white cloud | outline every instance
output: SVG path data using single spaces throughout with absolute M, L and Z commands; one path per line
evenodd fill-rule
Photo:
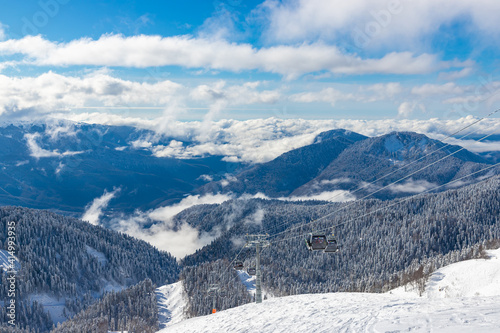
M 280 74 L 290 79 L 304 74 L 325 71 L 340 74 L 422 74 L 457 67 L 463 67 L 467 63 L 440 61 L 437 56 L 425 53 L 418 55 L 408 52 L 395 52 L 389 53 L 380 58 L 362 58 L 353 54 L 344 53 L 335 46 L 325 44 L 321 42 L 297 45 L 280 45 L 257 49 L 249 44 L 238 44 L 219 39 L 208 39 L 199 37 L 185 36 L 164 37 L 143 35 L 128 37 L 120 35 L 103 35 L 97 40 L 84 38 L 66 43 L 55 43 L 38 36 L 27 36 L 21 39 L 4 41 L 0 42 L 0 55 L 11 56 L 20 54 L 25 57 L 22 63 L 43 66 L 68 66 L 75 65 L 144 68 L 158 66 L 179 66 L 189 68 L 206 68 L 236 72 L 247 70 L 255 70 Z
M 352 100 L 354 99 L 354 95 L 350 93 L 344 93 L 337 90 L 333 88 L 329 87 L 322 90 L 318 92 L 306 92 L 302 93 L 294 94 L 290 96 L 290 100 L 294 102 L 308 103 L 317 102 L 324 102 L 329 103 L 333 106 L 339 101 Z
M 61 162 L 60 161 L 54 173 L 57 175 L 63 170 L 66 165 L 65 165 Z
M 6 39 L 6 34 L 5 29 L 6 31 L 7 26 L 3 24 L 0 21 L 0 41 L 2 41 Z
M 117 230 L 146 241 L 162 250 L 167 251 L 179 259 L 189 254 L 193 253 L 197 250 L 208 244 L 220 234 L 219 229 L 215 229 L 211 232 L 202 232 L 182 221 L 179 226 L 174 227 L 173 217 L 184 210 L 196 205 L 209 204 L 219 204 L 231 199 L 229 195 L 218 194 L 214 195 L 209 194 L 202 196 L 198 195 L 186 197 L 178 203 L 170 206 L 165 206 L 146 212 L 136 211 L 132 216 L 115 218 L 112 223 Z M 152 226 L 145 228 L 152 221 L 157 221 Z
M 408 118 L 416 111 L 420 111 L 421 113 L 425 113 L 426 109 L 424 105 L 422 104 L 417 103 L 413 102 L 414 103 L 407 102 L 403 102 L 398 108 L 398 115 L 401 117 Z
M 247 200 L 255 198 L 270 199 L 261 193 L 253 195 L 243 195 L 238 199 L 232 195 L 220 194 L 209 194 L 202 196 L 197 195 L 187 197 L 177 204 L 159 208 L 146 212 L 137 211 L 131 216 L 115 217 L 111 222 L 114 229 L 146 241 L 162 250 L 167 251 L 179 259 L 196 251 L 220 236 L 223 228 L 228 229 L 233 225 L 241 207 L 240 200 Z M 175 226 L 173 217 L 182 211 L 196 205 L 209 204 L 220 204 L 232 199 L 232 214 L 225 216 L 222 226 L 209 232 L 202 232 L 183 221 Z M 355 200 L 354 196 L 345 191 L 332 191 L 309 196 L 300 196 L 278 198 L 273 200 L 295 201 L 318 200 L 337 202 Z M 265 210 L 260 208 L 242 222 L 251 225 L 261 225 L 265 215 Z M 100 210 L 92 215 L 100 214 Z M 94 220 L 99 220 L 96 216 Z
M 437 184 L 429 182 L 425 180 L 414 180 L 410 178 L 403 183 L 399 184 L 394 184 L 388 187 L 389 190 L 394 193 L 420 193 L 427 190 L 437 186 Z
M 66 156 L 71 156 L 83 153 L 83 151 L 70 151 L 60 152 L 57 150 L 50 151 L 40 147 L 37 141 L 41 136 L 39 133 L 34 133 L 32 134 L 28 133 L 24 135 L 24 137 L 27 143 L 27 146 L 30 152 L 30 156 L 34 157 L 37 159 L 51 157 L 58 157 L 60 158 Z
M 470 35 L 498 38 L 499 32 L 495 15 L 500 9 L 500 3 L 495 0 L 480 0 L 476 1 L 462 0 L 453 1 L 441 0 L 426 0 L 414 1 L 394 0 L 390 1 L 382 0 L 354 0 L 350 1 L 334 0 L 267 0 L 261 7 L 261 12 L 266 14 L 269 22 L 266 33 L 268 40 L 276 42 L 297 42 L 321 40 L 338 41 L 360 48 L 376 48 L 382 46 L 388 46 L 394 49 L 413 49 L 439 30 L 457 22 L 463 22 Z
M 28 148 L 30 151 L 30 156 L 37 158 L 37 159 L 47 157 L 59 157 L 61 156 L 59 152 L 55 151 L 49 151 L 40 147 L 37 142 L 36 140 L 40 137 L 40 133 L 35 133 L 33 134 L 25 134 L 24 138 L 26 139 L 27 144 Z
M 432 84 L 426 84 L 412 88 L 411 93 L 417 95 L 425 97 L 435 95 L 446 95 L 451 94 L 455 95 L 462 94 L 470 89 L 470 87 L 465 86 L 458 86 L 454 83 L 450 82 L 442 85 Z
M 443 72 L 438 75 L 438 79 L 441 80 L 448 81 L 452 81 L 460 79 L 468 76 L 472 74 L 474 70 L 470 67 L 466 67 L 461 70 L 457 71 L 455 71 Z
M 117 109 L 120 115 L 114 119 L 122 119 L 128 115 L 137 113 L 136 108 L 154 109 L 157 114 L 163 113 L 163 118 L 161 122 L 156 122 L 158 127 L 169 128 L 176 117 L 184 115 L 189 111 L 185 103 L 196 103 L 211 109 L 215 104 L 220 102 L 220 110 L 229 107 L 252 104 L 275 104 L 281 97 L 279 90 L 265 90 L 266 83 L 258 81 L 249 82 L 239 85 L 229 85 L 223 80 L 210 85 L 202 84 L 191 88 L 178 83 L 167 80 L 153 83 L 141 82 L 120 79 L 106 74 L 101 71 L 95 71 L 81 77 L 60 75 L 52 72 L 45 73 L 35 77 L 11 77 L 0 75 L 0 115 L 4 118 L 20 118 L 31 121 L 36 116 L 44 118 L 57 114 L 87 110 L 112 110 Z M 54 129 L 60 132 L 50 133 L 53 140 L 61 135 L 67 135 L 73 129 L 64 127 L 71 125 L 58 124 Z M 115 117 L 112 115 L 106 115 L 101 113 L 101 117 Z
M 103 209 L 107 207 L 111 199 L 113 199 L 120 190 L 120 188 L 117 188 L 110 192 L 105 190 L 102 196 L 94 199 L 92 203 L 88 205 L 82 217 L 82 221 L 87 221 L 92 224 L 96 225 L 99 224 L 99 219 L 102 214 Z
M 310 91 L 293 94 L 288 97 L 290 101 L 302 103 L 312 103 L 319 102 L 328 103 L 335 107 L 336 102 L 345 101 L 354 101 L 368 103 L 384 100 L 386 101 L 394 99 L 404 91 L 404 90 L 400 83 L 396 82 L 391 82 L 389 83 L 383 83 L 368 85 L 338 85 L 343 89 L 341 90 L 331 87 L 325 88 L 319 91 Z
M 332 191 L 327 191 L 315 194 L 304 196 L 293 196 L 289 197 L 279 198 L 280 200 L 293 201 L 298 201 L 317 200 L 321 201 L 340 202 L 352 201 L 357 198 L 348 191 L 338 190 Z
M 69 114 L 65 116 L 76 121 L 112 125 L 127 125 L 152 130 L 169 137 L 175 138 L 175 142 L 166 146 L 151 141 L 150 150 L 158 157 L 190 158 L 213 155 L 224 156 L 229 160 L 256 163 L 269 161 L 290 150 L 312 144 L 316 136 L 321 132 L 333 129 L 342 128 L 368 136 L 377 136 L 396 131 L 411 131 L 425 134 L 430 137 L 440 140 L 477 120 L 471 116 L 455 119 L 439 119 L 435 118 L 424 120 L 402 118 L 398 119 L 364 120 L 349 119 L 329 120 L 281 119 L 274 118 L 245 120 L 247 121 L 229 120 L 212 121 L 207 123 L 171 121 L 167 129 L 158 127 L 161 119 L 146 120 L 139 118 L 122 118 L 116 115 L 94 113 L 95 114 Z M 495 118 L 488 118 L 469 128 L 479 134 L 487 134 L 496 126 L 500 125 L 500 120 Z M 452 141 L 448 138 L 447 142 L 462 145 L 474 151 L 484 151 L 488 147 L 497 150 L 494 143 L 484 143 L 479 150 L 477 145 L 472 145 L 465 141 Z M 208 141 L 199 141 L 202 126 L 207 132 Z M 418 104 L 415 110 L 420 110 Z M 413 104 L 409 103 L 410 109 Z
M 127 218 L 118 218 L 113 221 L 115 230 L 126 233 L 129 235 L 143 240 L 162 250 L 167 251 L 177 258 L 180 259 L 188 255 L 193 253 L 197 250 L 210 243 L 217 235 L 217 233 L 201 233 L 195 228 L 186 223 L 182 223 L 176 230 L 172 229 L 170 225 L 166 223 L 157 223 L 148 228 L 144 225 L 150 221 L 144 213 L 138 212 L 132 216 Z
M 367 96 L 365 99 L 370 102 L 381 100 L 394 99 L 395 97 L 403 92 L 403 88 L 399 82 L 391 82 L 389 83 L 381 83 L 370 85 L 366 87 L 360 87 L 364 90 L 374 93 L 374 96 Z
M 100 106 L 109 107 L 121 106 L 126 112 L 128 107 L 150 105 L 163 107 L 174 100 L 182 89 L 181 85 L 167 80 L 152 84 L 136 82 L 115 78 L 99 72 L 92 73 L 84 77 L 65 76 L 49 72 L 36 77 L 25 77 L 17 78 L 0 75 L 0 115 L 5 116 L 20 114 L 50 114 L 57 110 L 64 111 L 74 108 Z
M 197 195 L 191 195 L 183 199 L 178 203 L 171 206 L 167 206 L 156 209 L 148 213 L 148 217 L 156 221 L 161 221 L 166 223 L 170 223 L 171 219 L 176 215 L 182 211 L 196 205 L 209 204 L 218 204 L 222 203 L 231 199 L 231 196 L 223 194 L 216 194 L 214 195 L 208 194 L 203 196 Z

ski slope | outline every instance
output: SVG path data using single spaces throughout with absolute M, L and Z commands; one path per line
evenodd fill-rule
M 184 314 L 185 307 L 187 303 L 183 288 L 182 282 L 180 281 L 175 283 L 163 286 L 156 289 L 156 295 L 159 313 L 159 317 L 160 329 L 177 323 L 185 319 Z
M 384 294 L 350 293 L 311 294 L 268 299 L 261 304 L 249 304 L 207 316 L 190 319 L 168 327 L 159 332 L 165 333 L 174 332 L 270 332 L 385 332 L 448 332 L 452 333 L 467 332 L 500 332 L 500 250 L 489 251 L 491 258 L 487 260 L 481 259 L 465 261 L 445 267 L 435 272 L 428 281 L 426 291 L 421 298 L 414 292 L 399 288 Z

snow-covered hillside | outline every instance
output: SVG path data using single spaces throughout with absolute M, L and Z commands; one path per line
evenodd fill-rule
M 159 313 L 160 330 L 161 329 L 177 323 L 185 319 L 184 314 L 185 307 L 187 303 L 183 288 L 182 281 L 180 281 L 175 283 L 163 286 L 156 289 L 156 295 Z
M 421 298 L 414 292 L 406 292 L 403 287 L 384 294 L 350 293 L 312 294 L 269 299 L 260 304 L 249 304 L 208 316 L 195 318 L 171 326 L 159 331 L 163 333 L 174 332 L 301 332 L 307 331 L 322 332 L 443 332 L 500 332 L 500 250 L 489 251 L 491 258 L 487 260 L 480 259 L 461 262 L 443 268 L 435 272 L 428 281 L 426 291 Z

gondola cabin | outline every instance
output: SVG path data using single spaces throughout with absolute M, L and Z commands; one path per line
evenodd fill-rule
M 306 237 L 306 245 L 309 251 L 324 251 L 326 248 L 328 244 L 327 238 L 325 234 L 321 234 L 311 233 Z
M 233 264 L 235 265 L 233 266 L 235 270 L 243 270 L 244 268 L 243 262 L 239 261 L 237 261 Z
M 336 239 L 334 235 L 332 235 L 327 237 L 327 245 L 324 251 L 326 253 L 334 253 L 339 251 L 338 244 Z
M 255 276 L 256 274 L 256 269 L 255 267 L 251 267 L 247 269 L 247 273 L 251 276 Z

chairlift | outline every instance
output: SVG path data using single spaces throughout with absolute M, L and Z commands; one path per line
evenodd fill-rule
M 247 269 L 247 273 L 251 276 L 255 276 L 256 274 L 256 268 L 254 267 L 250 267 Z
M 309 233 L 305 240 L 307 249 L 311 251 L 323 251 L 327 248 L 328 242 L 326 235 L 323 233 Z
M 243 270 L 244 268 L 243 262 L 241 261 L 236 261 L 233 266 L 235 270 Z
M 339 251 L 339 249 L 338 244 L 336 238 L 333 233 L 332 235 L 327 236 L 327 245 L 325 249 L 324 250 L 325 253 L 334 253 Z

